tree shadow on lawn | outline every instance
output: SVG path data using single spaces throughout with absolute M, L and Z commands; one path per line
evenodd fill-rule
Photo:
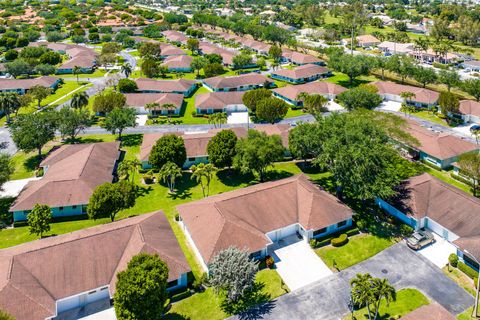
M 198 182 L 194 179 L 192 179 L 192 173 L 188 172 L 184 172 L 180 181 L 175 184 L 176 189 L 174 193 L 169 192 L 167 196 L 169 198 L 173 200 L 180 199 L 184 200 L 185 199 L 191 198 L 192 193 L 191 189 L 198 185 Z M 160 185 L 164 186 L 164 187 L 168 188 L 166 184 L 160 181 Z
M 32 171 L 36 170 L 41 162 L 41 160 L 47 155 L 43 155 L 42 157 L 37 156 L 39 155 L 35 155 L 30 157 L 29 157 L 23 162 L 23 166 L 26 170 L 31 171 Z
M 246 174 L 242 174 L 237 171 L 238 170 L 230 169 L 225 169 L 217 172 L 216 175 L 219 181 L 223 184 L 230 187 L 237 187 L 243 184 L 252 184 L 252 183 L 255 179 L 254 175 L 250 173 Z
M 143 139 L 143 135 L 141 134 L 127 134 L 122 136 L 121 146 L 124 147 L 129 147 L 140 146 L 142 142 Z
M 371 82 L 371 81 L 366 80 L 354 79 L 352 83 L 347 79 L 348 80 L 340 80 L 336 82 L 339 85 L 344 87 L 348 89 L 356 87 L 363 84 L 367 84 Z
M 162 319 L 169 320 L 189 320 L 192 318 L 176 313 L 168 313 L 163 316 Z
M 224 297 L 220 307 L 226 313 L 230 315 L 238 314 L 239 319 L 245 320 L 256 319 L 261 319 L 264 315 L 269 314 L 274 307 L 274 301 L 270 301 L 271 297 L 268 293 L 261 292 L 265 285 L 264 283 L 255 283 L 252 289 L 247 292 L 242 298 L 235 302 L 231 302 L 225 297 Z

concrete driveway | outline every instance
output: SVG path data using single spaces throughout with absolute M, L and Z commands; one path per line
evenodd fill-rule
M 26 179 L 15 180 L 7 181 L 3 186 L 3 191 L 0 191 L 0 198 L 7 197 L 17 197 L 21 191 L 30 181 L 38 180 L 41 178 L 28 178 Z
M 300 240 L 295 236 L 282 240 L 286 242 L 281 246 L 276 246 L 272 255 L 275 260 L 276 270 L 292 292 L 311 283 L 315 282 L 332 274 L 334 274 L 315 253 L 304 240 Z
M 450 254 L 457 252 L 456 247 L 449 242 L 444 239 L 440 236 L 432 232 L 433 235 L 436 241 L 432 244 L 418 251 L 422 255 L 429 260 L 439 268 L 443 268 L 448 262 L 448 258 Z
M 402 242 L 387 249 L 367 260 L 340 272 L 322 279 L 310 285 L 280 297 L 276 300 L 255 308 L 243 314 L 233 317 L 233 319 L 270 319 L 281 320 L 304 319 L 323 319 L 327 320 L 340 319 L 350 313 L 347 306 L 349 299 L 350 291 L 349 280 L 359 273 L 369 273 L 375 277 L 387 278 L 397 290 L 404 288 L 416 288 L 424 294 L 431 300 L 435 301 L 454 314 L 459 314 L 474 304 L 474 298 L 450 279 L 436 266 L 420 254 L 411 250 Z
M 399 112 L 401 108 L 401 104 L 400 102 L 390 101 L 385 101 L 380 104 L 380 106 L 376 109 L 383 110 Z

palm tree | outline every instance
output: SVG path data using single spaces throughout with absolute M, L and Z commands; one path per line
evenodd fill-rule
M 209 195 L 209 187 L 211 180 L 213 176 L 217 170 L 218 169 L 213 166 L 213 164 L 208 164 L 200 163 L 200 164 L 196 166 L 196 165 L 191 166 L 192 176 L 191 178 L 196 180 L 201 185 L 203 196 L 205 197 Z
M 124 177 L 126 178 L 124 179 L 129 179 L 131 176 L 131 182 L 134 182 L 135 176 L 136 171 L 137 173 L 137 168 L 141 165 L 140 161 L 137 159 L 133 159 L 131 160 L 123 160 L 119 165 L 117 169 L 119 176 Z
M 428 49 L 430 46 L 430 40 L 426 37 L 422 37 L 424 38 L 419 38 L 415 40 L 414 39 L 414 44 L 415 50 L 418 50 L 421 54 L 421 59 L 422 63 L 424 61 L 424 57 L 423 53 L 428 51 Z
M 305 92 L 301 92 L 297 97 L 297 100 L 303 99 L 303 105 L 307 112 L 311 114 L 315 117 L 328 110 L 326 106 L 329 100 L 322 95 L 318 94 L 309 94 Z
M 376 278 L 373 282 L 374 290 L 376 298 L 375 310 L 375 314 L 373 319 L 376 319 L 378 315 L 379 310 L 382 299 L 386 299 L 385 300 L 388 306 L 391 301 L 395 301 L 396 299 L 396 291 L 394 287 L 389 283 L 387 279 L 380 279 Z
M 367 274 L 357 274 L 356 277 L 350 280 L 351 289 L 351 293 L 352 299 L 355 304 L 356 305 L 361 307 L 366 306 L 368 313 L 368 319 L 372 320 L 370 306 L 375 303 L 375 293 L 373 289 L 372 284 L 373 279 L 370 274 L 366 273 Z
M 182 177 L 182 170 L 179 166 L 172 162 L 167 162 L 167 163 L 163 165 L 159 172 L 159 177 L 163 182 L 167 184 L 169 188 L 169 192 L 173 192 L 175 188 L 175 182 L 177 179 Z
M 132 72 L 132 68 L 130 64 L 129 63 L 125 63 L 127 64 L 122 65 L 121 70 L 122 73 L 124 73 L 126 78 L 130 78 L 128 77 L 130 76 Z
M 72 72 L 73 70 L 73 74 L 76 75 L 77 80 L 77 84 L 79 81 L 79 75 L 82 71 L 82 68 L 78 66 L 74 66 Z
M 162 105 L 161 104 L 160 108 L 167 111 L 167 122 L 170 123 L 170 110 L 175 110 L 177 108 L 174 104 L 170 103 L 166 103 Z
M 407 92 L 402 92 L 400 93 L 400 97 L 404 100 L 402 104 L 402 108 L 405 114 L 405 118 L 407 116 L 407 112 L 411 111 L 410 110 L 407 103 L 409 99 L 414 98 L 416 95 L 412 92 L 405 91 Z
M 70 106 L 75 109 L 79 109 L 88 105 L 89 101 L 89 97 L 87 93 L 85 92 L 81 92 L 79 93 L 77 92 L 72 95 L 71 103 L 70 101 Z
M 221 125 L 227 123 L 228 116 L 227 115 L 225 112 L 219 112 L 221 113 L 217 113 L 211 114 L 208 118 L 208 122 L 214 125 L 215 128 L 217 128 L 217 124 L 221 129 Z
M 13 110 L 17 110 L 19 109 L 21 104 L 19 99 L 19 95 L 16 93 L 8 92 L 10 93 L 1 93 L 0 96 L 0 110 L 4 112 L 5 114 L 7 123 L 10 123 L 11 120 L 10 115 Z

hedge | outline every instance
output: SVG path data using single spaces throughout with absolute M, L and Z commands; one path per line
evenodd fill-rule
M 429 167 L 438 171 L 442 171 L 443 170 L 439 167 L 425 160 L 420 161 L 425 165 Z
M 322 247 L 331 244 L 332 239 L 333 239 L 341 235 L 341 234 L 345 234 L 349 237 L 359 234 L 360 232 L 358 228 L 351 228 L 353 229 L 343 230 L 315 239 L 311 239 L 310 242 L 310 246 L 315 249 L 316 248 Z
M 342 234 L 338 237 L 331 240 L 331 245 L 335 247 L 339 247 L 345 245 L 348 241 L 348 237 L 346 233 Z
M 459 174 L 454 174 L 453 171 L 450 175 L 453 179 L 463 183 L 471 187 L 473 187 L 473 183 L 469 180 L 464 178 L 463 177 L 458 175 Z
M 469 266 L 462 262 L 458 262 L 458 269 L 464 273 L 472 279 L 477 278 L 478 278 L 479 274 L 478 272 Z

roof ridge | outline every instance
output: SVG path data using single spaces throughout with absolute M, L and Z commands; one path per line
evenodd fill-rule
M 477 198 L 472 196 L 457 188 L 449 184 L 445 183 L 441 180 L 427 173 L 429 175 L 433 178 L 438 182 L 439 182 L 441 186 L 465 198 L 471 202 L 475 203 L 479 205 L 480 205 L 480 199 Z
M 79 180 L 82 180 L 82 178 L 81 178 L 87 166 L 88 162 L 89 162 L 93 152 L 96 147 L 95 143 L 90 145 L 90 150 L 86 159 L 85 163 L 86 164 L 82 166 L 82 169 L 79 175 Z M 72 154 L 70 157 L 73 156 Z
M 39 306 L 50 314 L 52 310 L 49 309 L 44 305 L 35 300 L 28 294 L 12 283 L 8 283 L 6 286 L 10 285 L 11 286 L 16 290 L 22 294 L 28 299 L 34 303 Z M 52 297 L 51 295 L 52 300 L 57 301 Z M 46 292 L 50 295 L 50 293 Z

